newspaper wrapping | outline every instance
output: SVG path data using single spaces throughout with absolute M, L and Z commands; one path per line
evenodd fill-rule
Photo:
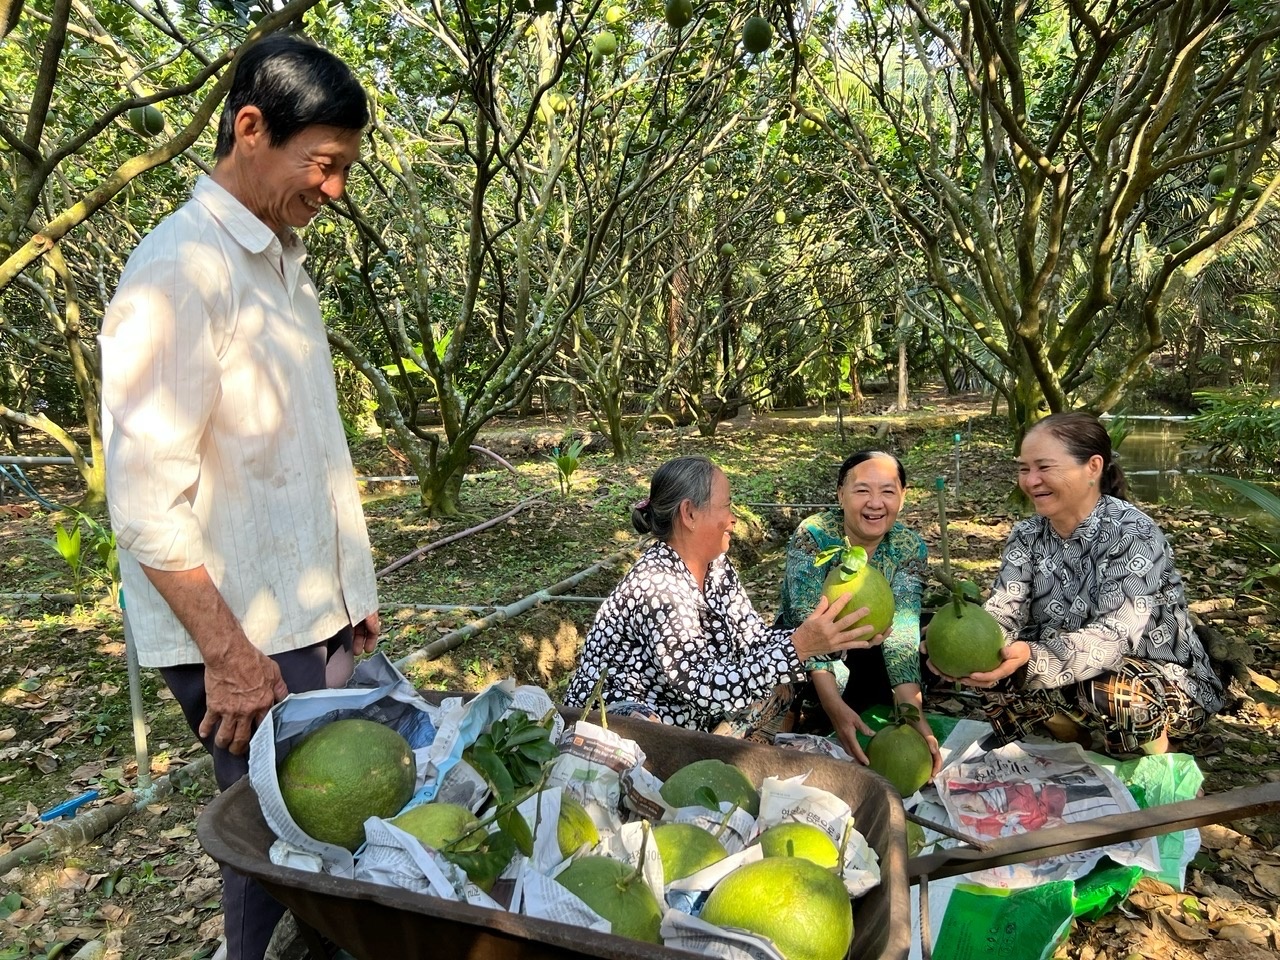
M 341 847 L 315 840 L 303 831 L 290 816 L 279 790 L 276 768 L 295 744 L 312 730 L 338 719 L 361 718 L 388 725 L 404 736 L 414 751 L 419 783 L 441 719 L 439 710 L 422 699 L 409 681 L 380 652 L 359 663 L 346 688 L 292 694 L 272 708 L 268 722 L 263 722 L 255 732 L 250 743 L 249 780 L 259 800 L 264 817 L 278 838 L 268 852 L 272 863 L 309 872 L 325 872 L 348 879 L 354 875 L 353 853 Z

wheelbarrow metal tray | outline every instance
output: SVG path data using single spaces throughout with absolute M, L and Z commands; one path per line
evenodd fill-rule
M 247 778 L 213 800 L 199 819 L 198 835 L 206 851 L 218 862 L 258 880 L 300 920 L 361 960 L 426 957 L 482 958 L 486 960 L 524 960 L 594 958 L 632 960 L 705 956 L 576 928 L 560 923 L 488 909 L 386 886 L 275 866 L 267 855 L 274 838 Z M 652 723 L 611 719 L 609 727 L 636 741 L 647 755 L 646 766 L 662 779 L 697 759 L 716 758 L 738 765 L 758 785 L 768 776 L 787 778 L 809 773 L 806 783 L 838 795 L 853 808 L 857 826 L 881 859 L 882 884 L 853 903 L 855 936 L 850 955 L 857 960 L 905 960 L 910 948 L 910 922 L 904 813 L 900 800 L 886 780 L 858 765 L 819 756 Z M 579 717 L 578 710 L 561 710 L 569 724 Z

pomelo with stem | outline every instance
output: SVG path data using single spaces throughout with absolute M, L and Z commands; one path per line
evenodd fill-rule
M 880 571 L 871 565 L 865 548 L 851 545 L 847 537 L 842 544 L 820 552 L 813 561 L 820 568 L 835 559 L 838 563 L 827 573 L 821 594 L 835 607 L 845 595 L 849 597 L 847 606 L 842 603 L 834 616 L 838 617 L 862 607 L 867 607 L 870 611 L 856 626 L 870 623 L 875 629 L 875 635 L 883 634 L 891 626 L 894 613 L 894 600 L 891 586 Z

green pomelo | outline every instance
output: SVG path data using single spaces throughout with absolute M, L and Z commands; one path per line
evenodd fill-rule
M 479 847 L 485 838 L 485 831 L 479 829 L 479 820 L 466 808 L 456 804 L 437 802 L 430 802 L 413 808 L 400 814 L 389 822 L 415 837 L 427 846 L 438 849 L 465 837 L 456 847 L 461 850 L 473 850 Z
M 844 595 L 849 594 L 848 606 L 841 608 L 841 613 L 851 612 L 862 607 L 869 607 L 869 614 L 854 626 L 870 623 L 874 628 L 877 636 L 891 627 L 894 613 L 894 601 L 891 587 L 880 571 L 868 563 L 845 580 L 845 568 L 838 564 L 828 573 L 823 586 L 823 594 L 833 606 Z
M 667 884 L 693 874 L 725 858 L 728 854 L 723 845 L 708 831 L 694 824 L 679 822 L 661 823 L 653 829 L 652 833 L 663 863 L 665 879 Z
M 1255 183 L 1251 183 L 1243 189 L 1243 196 L 1246 201 L 1253 202 L 1257 200 L 1262 196 L 1263 188 L 1260 184 Z
M 988 672 L 998 667 L 1002 661 L 1001 654 L 1004 644 L 1003 634 L 997 622 L 986 610 L 976 604 L 962 603 L 960 613 L 956 612 L 954 603 L 949 602 L 935 612 L 928 626 L 926 638 L 929 659 L 940 672 L 949 677 L 962 678 L 977 672 Z
M 674 29 L 679 29 L 688 24 L 693 19 L 693 9 L 692 0 L 666 0 L 664 7 L 664 14 L 667 24 Z
M 762 53 L 770 47 L 773 38 L 771 26 L 765 18 L 758 16 L 752 16 L 745 21 L 742 33 L 742 40 L 744 48 L 749 52 L 755 54 Z
M 701 912 L 701 919 L 715 925 L 746 930 L 769 939 L 787 960 L 842 960 L 848 952 L 854 933 L 852 909 L 848 894 L 840 878 L 806 859 L 793 857 L 770 857 L 741 867 L 722 879 L 711 892 Z
M 164 125 L 164 119 L 160 110 L 151 104 L 140 107 L 131 108 L 128 112 L 128 122 L 133 130 L 140 135 L 148 137 L 154 136 L 162 132 Z
M 923 827 L 913 821 L 908 821 L 906 825 L 906 838 L 908 857 L 915 857 L 926 847 L 927 839 Z
M 808 860 L 825 869 L 835 868 L 839 860 L 839 850 L 828 834 L 820 828 L 811 824 L 796 822 L 788 822 L 774 825 L 763 832 L 759 839 L 764 857 L 798 857 Z
M 717 801 L 735 803 L 754 818 L 759 814 L 759 794 L 744 773 L 736 767 L 717 759 L 704 759 L 689 764 L 676 771 L 661 787 L 660 792 L 665 801 L 675 807 L 706 806 L 695 794 L 703 787 L 710 789 Z
M 557 826 L 557 838 L 562 857 L 568 857 L 584 846 L 595 847 L 600 841 L 598 830 L 583 806 L 573 797 L 566 793 L 562 793 L 560 811 Z
M 390 818 L 396 815 L 413 794 L 416 772 L 412 750 L 401 735 L 389 727 L 364 719 L 347 719 L 331 722 L 309 734 L 291 750 L 277 771 L 280 791 L 291 817 L 302 830 L 315 839 L 354 850 L 364 841 L 364 822 L 368 817 Z
M 660 930 L 662 909 L 657 899 L 634 868 L 621 861 L 602 856 L 586 856 L 575 860 L 555 878 L 559 883 L 578 897 L 600 916 L 610 921 L 613 934 L 653 943 L 661 943 Z
M 1214 186 L 1220 186 L 1225 182 L 1228 172 L 1228 168 L 1226 164 L 1218 164 L 1211 168 L 1207 178 L 1209 183 Z
M 871 769 L 888 779 L 902 797 L 909 797 L 932 778 L 932 754 L 923 736 L 912 726 L 905 724 L 892 724 L 879 731 L 871 740 L 867 749 L 868 764 Z
M 732 257 L 736 252 L 736 248 L 734 244 L 730 242 L 726 242 L 720 246 L 720 253 L 726 257 Z
M 617 49 L 617 40 L 615 35 L 608 31 L 602 31 L 594 36 L 592 42 L 593 51 L 598 56 L 602 57 L 609 56 L 615 53 Z

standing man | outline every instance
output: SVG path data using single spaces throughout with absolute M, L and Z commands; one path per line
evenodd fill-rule
M 371 551 L 337 402 L 332 363 L 314 284 L 303 268 L 306 252 L 296 232 L 343 191 L 369 117 L 365 93 L 343 61 L 311 43 L 289 35 L 272 35 L 243 53 L 221 118 L 212 176 L 199 178 L 191 199 L 150 233 L 131 255 L 102 327 L 103 421 L 111 521 L 116 532 L 132 632 L 141 665 L 158 667 L 196 733 L 213 756 L 216 779 L 223 790 L 247 773 L 247 751 L 252 731 L 287 693 L 342 685 L 350 674 L 354 656 L 374 650 L 379 628 Z M 283 909 L 253 880 L 223 869 L 226 946 L 230 960 L 260 960 Z

